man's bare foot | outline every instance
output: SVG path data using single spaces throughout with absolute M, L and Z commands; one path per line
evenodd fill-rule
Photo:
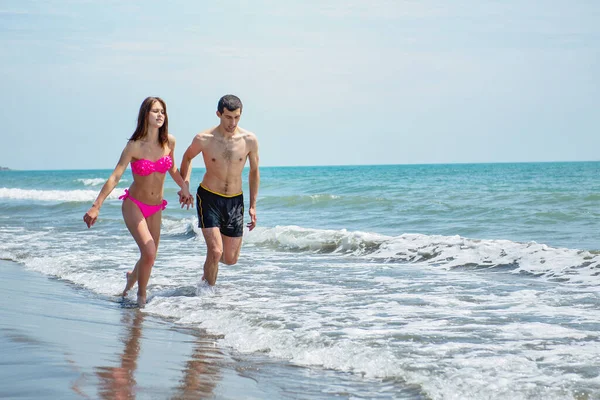
M 132 273 L 131 272 L 127 272 L 126 275 L 126 286 L 124 290 L 123 291 L 122 296 L 125 297 L 127 296 L 127 292 L 132 288 L 135 283 L 136 282 L 131 282 L 130 284 L 130 279 L 132 275 Z

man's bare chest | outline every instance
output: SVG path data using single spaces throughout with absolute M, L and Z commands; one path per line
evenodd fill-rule
M 222 141 L 214 140 L 206 147 L 204 152 L 206 156 L 214 161 L 223 161 L 229 163 L 241 162 L 244 161 L 247 155 L 247 151 L 245 143 L 243 140 L 236 140 Z

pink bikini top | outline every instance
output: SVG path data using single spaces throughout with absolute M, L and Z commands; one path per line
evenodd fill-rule
M 141 159 L 131 162 L 131 168 L 133 173 L 138 175 L 145 176 L 152 174 L 153 172 L 157 172 L 165 174 L 172 166 L 173 164 L 171 157 L 167 155 L 162 157 L 156 161 L 152 161 L 145 159 Z

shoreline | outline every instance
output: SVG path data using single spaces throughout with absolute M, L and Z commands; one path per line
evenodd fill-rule
M 264 393 L 257 389 L 257 382 L 237 374 L 235 362 L 216 345 L 217 338 L 204 334 L 198 329 L 181 327 L 147 314 L 136 308 L 124 308 L 117 302 L 109 301 L 68 283 L 27 270 L 17 263 L 0 260 L 0 292 L 5 300 L 0 306 L 0 353 L 2 357 L 0 373 L 0 398 L 107 398 L 206 398 L 233 399 L 241 397 L 261 399 Z
M 317 367 L 303 367 L 284 360 L 274 359 L 262 354 L 233 354 L 219 345 L 220 336 L 210 335 L 195 327 L 183 325 L 149 314 L 115 298 L 98 295 L 71 283 L 32 271 L 13 261 L 0 260 L 0 295 L 4 300 L 0 306 L 0 398 L 23 399 L 106 399 L 125 398 L 148 399 L 298 399 L 333 399 L 371 396 L 376 392 L 379 399 L 395 399 L 420 400 L 426 398 L 419 388 L 396 380 L 367 379 L 356 374 Z

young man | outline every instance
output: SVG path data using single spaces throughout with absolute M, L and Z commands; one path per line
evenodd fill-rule
M 242 172 L 247 159 L 249 160 L 249 188 L 250 192 L 249 207 L 250 221 L 247 225 L 250 231 L 256 226 L 256 203 L 260 180 L 259 167 L 258 140 L 254 134 L 238 126 L 242 111 L 241 99 L 233 95 L 225 95 L 219 100 L 216 114 L 220 121 L 219 125 L 197 134 L 183 156 L 180 171 L 189 188 L 192 159 L 202 152 L 206 171 L 197 191 L 196 201 L 199 224 L 207 245 L 207 254 L 204 266 L 204 274 L 202 278 L 210 285 L 215 285 L 217 278 L 219 261 L 231 266 L 237 262 L 242 243 L 244 206 L 242 190 Z M 185 199 L 180 199 L 181 203 L 186 204 Z

